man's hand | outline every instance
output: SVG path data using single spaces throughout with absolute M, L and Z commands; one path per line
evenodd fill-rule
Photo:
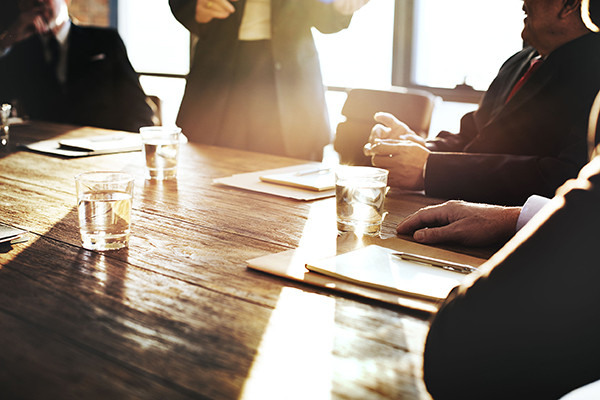
M 224 19 L 229 17 L 235 10 L 235 9 L 229 0 L 197 0 L 195 18 L 198 23 L 206 23 L 210 22 L 214 18 L 220 19 Z
M 472 246 L 482 246 L 494 244 L 506 241 L 515 234 L 517 221 L 522 207 L 506 207 L 483 204 L 478 204 L 459 201 L 449 201 L 440 205 L 426 207 L 409 216 L 397 226 L 397 234 L 412 234 L 417 242 L 429 244 L 449 242 Z
M 374 115 L 375 122 L 378 122 L 372 129 L 369 139 L 369 143 L 373 144 L 382 139 L 409 140 L 419 144 L 425 147 L 425 139 L 418 135 L 413 131 L 404 123 L 400 121 L 390 113 L 383 112 L 379 112 Z
M 409 140 L 388 140 L 375 141 L 375 144 L 365 146 L 365 154 L 371 156 L 371 161 L 373 166 L 384 168 L 389 170 L 389 174 L 388 181 L 390 185 L 409 190 L 424 190 L 424 184 L 423 171 L 430 153 L 428 149 L 421 145 Z
M 46 34 L 49 30 L 48 23 L 44 16 L 46 12 L 46 7 L 42 6 L 37 6 L 20 13 L 16 20 L 0 38 L 0 49 L 4 50 L 21 41 L 26 39 L 35 33 L 40 34 Z

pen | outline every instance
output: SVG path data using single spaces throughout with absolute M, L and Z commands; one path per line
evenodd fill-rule
M 429 257 L 406 253 L 393 253 L 394 256 L 397 256 L 404 260 L 408 261 L 412 261 L 422 263 L 460 273 L 467 274 L 471 273 L 477 270 L 477 268 L 468 265 L 450 262 Z
M 301 171 L 296 173 L 296 176 L 302 176 L 314 174 L 321 174 L 327 172 L 328 172 L 332 169 L 330 168 L 318 168 L 316 169 Z
M 92 142 L 102 142 L 109 141 L 122 140 L 126 138 L 126 136 L 119 134 L 115 135 L 113 135 L 101 136 L 93 137 L 89 139 Z

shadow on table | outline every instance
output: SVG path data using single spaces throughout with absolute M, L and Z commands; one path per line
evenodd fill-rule
M 134 230 L 129 249 L 100 253 L 80 248 L 77 228 L 77 210 L 73 208 L 42 237 L 31 234 L 29 243 L 17 245 L 0 255 L 0 346 L 3 350 L 0 361 L 11 367 L 0 370 L 0 392 L 14 397 L 85 398 L 299 398 L 425 398 L 420 377 L 420 348 L 426 327 L 423 320 L 394 309 L 379 306 L 276 279 L 265 279 L 245 270 L 232 274 L 227 283 L 213 281 L 227 278 L 210 247 L 196 244 L 210 239 L 212 246 L 231 246 L 227 233 L 195 234 L 197 228 L 180 220 L 166 219 L 134 209 L 133 224 Z M 254 300 L 237 279 L 263 286 L 276 301 L 274 308 Z M 168 193 L 151 191 L 139 207 L 160 203 L 161 207 L 178 204 Z M 219 261 L 232 269 L 233 256 Z

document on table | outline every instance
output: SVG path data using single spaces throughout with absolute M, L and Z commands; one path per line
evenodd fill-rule
M 441 249 L 436 249 L 399 238 L 357 237 L 343 235 L 329 245 L 316 247 L 310 246 L 262 256 L 247 261 L 249 268 L 289 279 L 299 281 L 329 290 L 350 294 L 390 304 L 431 313 L 436 312 L 441 300 L 455 286 L 464 280 L 467 275 L 438 268 L 432 271 L 433 266 L 422 263 L 411 262 L 406 265 L 398 254 L 429 254 L 446 264 L 461 265 L 470 270 L 483 263 L 483 259 Z M 342 270 L 332 270 L 340 260 L 340 267 L 345 260 L 350 260 L 349 266 L 355 265 L 360 275 L 362 269 L 374 269 L 373 277 L 359 275 L 346 277 L 341 275 Z M 403 280 L 411 282 L 411 286 L 399 287 Z M 326 274 L 314 271 L 318 269 L 331 271 Z M 373 285 L 364 282 L 372 279 L 377 279 Z M 413 274 L 403 276 L 402 271 Z
M 402 257 L 403 253 L 376 245 L 371 245 L 339 255 L 319 260 L 305 264 L 308 270 L 376 289 L 414 296 L 435 301 L 446 298 L 450 291 L 464 280 L 466 274 L 450 266 L 454 264 L 449 262 L 447 266 L 438 259 L 439 264 L 429 263 L 422 261 L 407 260 Z
M 332 168 L 318 165 L 314 167 L 309 167 L 296 171 L 281 173 L 259 175 L 259 179 L 264 182 L 274 183 L 276 184 L 301 188 L 320 192 L 335 189 L 335 174 Z
M 334 186 L 331 185 L 331 171 L 320 163 L 308 163 L 288 167 L 238 174 L 213 180 L 214 183 L 273 195 L 307 201 L 331 197 L 335 196 Z M 283 178 L 298 178 L 298 182 L 312 182 L 314 188 L 310 188 L 300 187 L 291 183 L 285 184 L 265 181 L 271 178 L 276 179 Z M 320 171 L 313 174 L 312 171 Z
M 24 230 L 17 228 L 1 223 L 0 224 L 0 244 L 5 243 L 12 243 L 12 244 L 27 240 L 25 234 L 28 233 Z
M 80 157 L 116 153 L 136 151 L 140 151 L 142 147 L 141 137 L 137 134 L 121 132 L 123 133 L 102 135 L 85 138 L 78 138 L 55 140 L 47 140 L 21 145 L 30 150 L 43 153 L 58 155 L 66 157 Z

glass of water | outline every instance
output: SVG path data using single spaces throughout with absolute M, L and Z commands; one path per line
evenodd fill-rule
M 142 152 L 145 160 L 146 170 L 146 179 L 151 179 L 160 180 L 177 178 L 177 167 L 181 129 L 177 127 L 156 126 L 140 127 L 140 133 L 143 144 L 143 148 Z
M 0 109 L 0 143 L 3 145 L 7 145 L 9 138 L 9 119 L 11 112 L 12 106 L 9 104 L 1 104 Z
M 376 236 L 380 234 L 382 222 L 385 215 L 384 210 L 384 203 L 387 187 L 388 171 L 380 168 L 357 166 L 341 166 L 336 169 L 336 199 L 337 227 L 339 233 L 354 232 L 359 235 Z
M 113 250 L 123 248 L 128 246 L 130 230 L 134 179 L 132 175 L 120 172 L 85 172 L 75 177 L 77 191 L 79 224 L 83 247 L 92 250 Z

